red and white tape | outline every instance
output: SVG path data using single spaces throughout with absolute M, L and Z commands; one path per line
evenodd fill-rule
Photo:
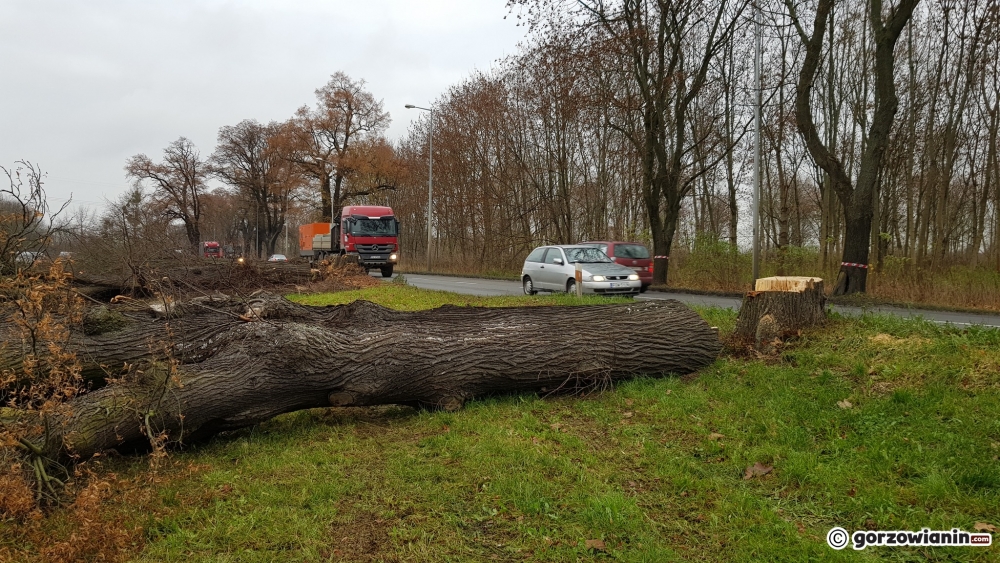
M 867 264 L 855 263 L 842 262 L 840 266 L 854 267 L 867 269 L 868 265 Z
M 669 256 L 655 256 L 652 258 L 657 259 L 669 259 Z

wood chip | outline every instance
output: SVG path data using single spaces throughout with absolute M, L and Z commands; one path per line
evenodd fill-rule
M 769 473 L 773 470 L 773 466 L 766 466 L 759 462 L 756 462 L 755 464 L 746 468 L 744 480 L 748 480 L 757 477 L 763 476 Z

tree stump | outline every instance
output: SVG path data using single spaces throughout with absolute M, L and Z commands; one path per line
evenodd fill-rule
M 773 353 L 776 345 L 789 336 L 798 334 L 801 329 L 823 323 L 825 319 L 825 297 L 822 279 L 809 277 L 773 277 L 757 279 L 754 290 L 745 295 L 739 312 L 731 342 L 737 346 L 749 346 L 762 353 Z

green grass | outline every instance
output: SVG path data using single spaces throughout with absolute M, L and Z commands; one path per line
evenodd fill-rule
M 862 552 L 831 550 L 824 541 L 828 529 L 971 529 L 976 521 L 1000 524 L 1000 331 L 947 329 L 927 322 L 866 315 L 860 319 L 838 318 L 786 347 L 777 358 L 724 357 L 694 378 L 639 379 L 602 394 L 580 398 L 521 395 L 474 401 L 456 413 L 417 411 L 401 407 L 316 410 L 290 414 L 172 455 L 144 505 L 109 502 L 104 508 L 114 520 L 143 527 L 146 546 L 135 561 L 638 561 L 924 561 L 997 560 L 997 548 L 869 548 Z M 384 305 L 412 309 L 441 304 L 524 305 L 524 298 L 479 299 L 388 285 L 356 294 Z M 147 472 L 144 459 L 111 461 L 111 469 L 138 479 Z M 733 328 L 734 314 L 727 310 L 698 310 L 725 334 Z M 744 481 L 744 469 L 757 462 L 775 467 L 769 475 Z M 321 304 L 344 302 L 345 294 L 295 297 Z M 604 540 L 606 554 L 585 549 L 589 539 Z
M 581 298 L 563 293 L 543 293 L 533 296 L 522 295 L 514 296 L 498 296 L 484 297 L 458 294 L 444 291 L 425 290 L 399 283 L 392 283 L 359 290 L 331 293 L 305 294 L 294 294 L 286 296 L 291 300 L 300 304 L 318 306 L 347 304 L 357 300 L 367 300 L 394 309 L 404 311 L 414 311 L 435 308 L 446 304 L 464 306 L 498 307 L 572 305 L 629 302 L 631 298 L 621 297 L 606 297 L 594 295 L 585 295 Z

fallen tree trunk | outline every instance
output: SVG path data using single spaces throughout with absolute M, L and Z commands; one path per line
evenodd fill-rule
M 154 313 L 124 303 L 91 311 L 81 332 L 75 332 L 65 347 L 77 353 L 86 370 L 134 366 L 127 379 L 71 400 L 48 418 L 46 438 L 35 438 L 39 448 L 50 459 L 86 458 L 104 449 L 136 446 L 165 435 L 173 441 L 191 440 L 258 423 L 283 413 L 315 407 L 393 404 L 416 404 L 454 409 L 475 396 L 525 391 L 554 392 L 598 388 L 619 380 L 641 375 L 686 374 L 712 363 L 722 347 L 717 334 L 697 314 L 676 301 L 570 307 L 474 308 L 448 306 L 416 313 L 397 312 L 363 301 L 336 307 L 303 307 L 276 296 L 260 295 L 248 302 L 222 296 L 189 300 Z

